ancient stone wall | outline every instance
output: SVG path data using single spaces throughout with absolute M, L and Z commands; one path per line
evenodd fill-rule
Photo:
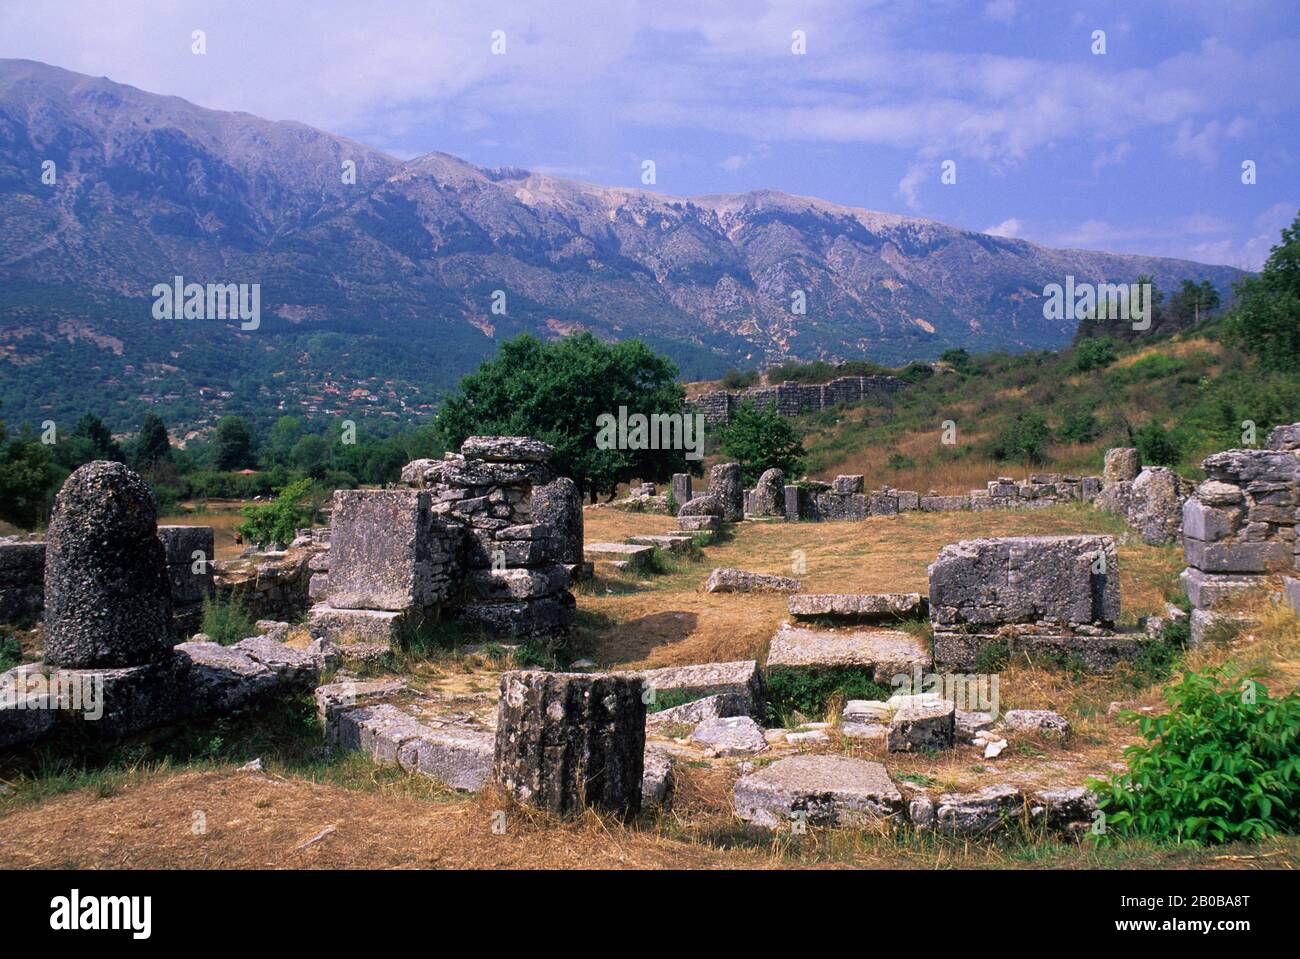
M 781 416 L 792 417 L 805 413 L 816 412 L 843 404 L 847 405 L 885 396 L 901 388 L 904 384 L 901 379 L 891 376 L 862 376 L 858 377 L 841 377 L 824 384 L 803 384 L 787 381 L 775 386 L 754 387 L 735 393 L 718 391 L 702 395 L 694 403 L 696 410 L 702 414 L 709 425 L 721 425 L 727 423 L 738 407 L 746 402 L 753 402 L 758 409 L 774 403 Z
M 1263 587 L 1268 575 L 1300 569 L 1300 525 L 1300 423 L 1276 428 L 1269 436 L 1266 449 L 1229 450 L 1211 455 L 1201 463 L 1208 477 L 1182 505 L 1183 551 L 1187 567 L 1181 578 L 1193 607 L 1191 619 L 1192 643 L 1200 643 L 1214 628 L 1226 623 L 1246 624 L 1248 620 L 1229 610 L 1242 595 Z

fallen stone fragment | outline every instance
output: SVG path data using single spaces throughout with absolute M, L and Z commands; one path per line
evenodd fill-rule
M 949 833 L 959 835 L 978 835 L 992 831 L 1018 816 L 1024 807 L 1024 800 L 1018 787 L 1007 784 L 986 787 L 972 793 L 953 793 L 940 795 L 936 816 L 937 828 Z
M 731 693 L 723 693 L 709 696 L 662 710 L 647 713 L 647 729 L 653 731 L 660 730 L 671 725 L 686 724 L 695 725 L 709 719 L 742 716 L 749 716 L 751 708 L 749 697 Z
M 1031 821 L 1042 821 L 1050 830 L 1077 837 L 1089 829 L 1097 817 L 1098 805 L 1096 795 L 1085 786 L 1044 789 L 1038 792 L 1029 800 Z
M 673 761 L 671 756 L 658 750 L 647 749 L 644 757 L 642 787 L 642 810 L 659 807 L 665 804 L 672 790 Z
M 1048 710 L 1009 710 L 1003 715 L 1002 722 L 1005 728 L 1014 731 L 1032 731 L 1059 737 L 1067 737 L 1071 730 L 1069 722 L 1058 713 Z
M 830 670 L 851 669 L 870 670 L 876 683 L 888 686 L 897 675 L 911 675 L 915 667 L 929 669 L 930 655 L 923 640 L 903 631 L 873 628 L 852 631 L 824 629 L 783 624 L 771 640 L 767 665 L 769 674 L 782 670 Z
M 790 614 L 798 618 L 829 617 L 863 620 L 881 620 L 925 614 L 929 600 L 917 593 L 888 593 L 884 594 L 798 594 L 790 597 L 788 607 Z
M 705 591 L 710 593 L 723 592 L 792 592 L 801 588 L 800 582 L 793 578 L 755 573 L 732 568 L 717 568 L 712 571 L 705 585 Z
M 736 812 L 741 819 L 769 828 L 780 828 L 799 818 L 814 826 L 859 826 L 883 819 L 897 820 L 904 810 L 903 797 L 891 780 L 882 764 L 834 755 L 806 755 L 782 759 L 737 781 L 733 793 Z
M 910 752 L 928 749 L 948 749 L 953 745 L 955 708 L 952 702 L 945 700 L 923 700 L 909 703 L 898 709 L 889 724 L 888 745 L 889 752 Z
M 841 733 L 848 738 L 856 740 L 886 740 L 888 735 L 888 726 L 880 723 L 869 723 L 847 722 L 841 726 Z
M 848 722 L 865 723 L 870 722 L 887 724 L 892 717 L 894 710 L 887 702 L 868 700 L 850 700 L 845 703 L 842 715 L 842 722 Z
M 691 742 L 702 747 L 712 756 L 718 758 L 753 754 L 764 751 L 769 748 L 761 727 L 751 718 L 747 716 L 709 718 L 698 725 L 690 736 Z
M 806 730 L 788 733 L 785 738 L 787 742 L 792 744 L 803 745 L 828 742 L 829 738 L 826 733 L 820 730 Z

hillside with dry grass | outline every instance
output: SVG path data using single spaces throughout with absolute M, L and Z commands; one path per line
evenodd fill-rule
M 1300 372 L 1267 372 L 1222 340 L 1219 324 L 1214 321 L 1188 332 L 1134 344 L 1109 344 L 1099 357 L 1080 346 L 1063 352 L 956 354 L 953 362 L 929 366 L 915 363 L 898 371 L 908 385 L 880 401 L 801 416 L 795 422 L 803 434 L 808 478 L 828 480 L 841 473 L 864 474 L 869 486 L 964 494 L 1000 474 L 1024 478 L 1030 471 L 1099 474 L 1106 448 L 1138 445 L 1148 465 L 1171 465 L 1188 478 L 1200 478 L 1200 459 L 1220 449 L 1259 445 L 1271 427 L 1300 419 Z M 1039 456 L 1007 455 L 998 447 L 1040 420 L 1045 431 Z M 690 384 L 688 395 L 695 396 L 721 384 Z M 1254 423 L 1254 444 L 1243 438 L 1246 423 Z M 834 368 L 825 367 L 821 379 L 835 375 Z

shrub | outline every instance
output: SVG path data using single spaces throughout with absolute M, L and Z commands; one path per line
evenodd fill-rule
M 1090 408 L 1076 408 L 1068 411 L 1064 414 L 1059 434 L 1063 441 L 1075 443 L 1086 443 L 1096 439 L 1100 432 L 1100 428 Z
M 267 504 L 244 507 L 241 511 L 247 520 L 236 529 L 253 543 L 263 544 L 272 543 L 283 548 L 293 541 L 297 530 L 310 522 L 313 512 L 311 508 L 298 504 L 307 495 L 313 485 L 310 479 L 302 479 L 280 489 L 275 500 Z
M 1167 430 L 1158 423 L 1150 422 L 1139 428 L 1134 435 L 1134 442 L 1140 453 L 1141 461 L 1144 465 L 1173 466 L 1177 465 L 1181 458 L 1184 441 L 1183 437 L 1174 431 Z
M 1108 366 L 1116 360 L 1118 355 L 1115 344 L 1109 337 L 1086 339 L 1080 342 L 1066 368 L 1068 372 L 1086 372 Z
M 21 664 L 22 660 L 22 652 L 20 643 L 16 637 L 0 634 L 0 672 L 13 668 Z
M 1022 460 L 1035 465 L 1045 463 L 1047 456 L 1047 446 L 1051 439 L 1051 431 L 1042 414 L 1036 411 L 1019 413 L 1010 424 L 1002 430 L 991 446 L 990 453 L 996 460 Z
M 1280 833 L 1295 833 L 1300 823 L 1300 694 L 1294 690 L 1281 698 L 1271 698 L 1263 684 L 1248 679 L 1239 684 L 1226 667 L 1185 673 L 1181 682 L 1165 691 L 1170 711 L 1159 717 L 1126 715 L 1136 720 L 1145 743 L 1126 749 L 1127 772 L 1093 784 L 1106 817 L 1106 838 L 1138 836 L 1161 842 L 1207 844 L 1260 839 Z
M 228 602 L 212 596 L 205 600 L 200 631 L 216 642 L 222 645 L 233 645 L 241 640 L 255 635 L 256 628 L 254 619 L 248 612 L 239 598 L 232 596 Z
M 757 370 L 742 371 L 732 368 L 727 371 L 720 380 L 720 386 L 725 390 L 735 391 L 750 387 L 758 383 L 759 375 Z

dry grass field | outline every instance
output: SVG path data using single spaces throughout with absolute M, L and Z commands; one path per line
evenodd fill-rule
M 1103 849 L 1031 835 L 975 841 L 868 830 L 810 830 L 805 836 L 775 835 L 742 823 L 731 813 L 730 790 L 739 773 L 736 759 L 678 761 L 673 804 L 628 826 L 591 814 L 573 823 L 555 823 L 488 793 L 468 797 L 353 755 L 331 758 L 287 746 L 299 733 L 247 724 L 211 730 L 210 757 L 201 749 L 180 760 L 154 744 L 137 744 L 101 763 L 78 766 L 47 756 L 30 767 L 0 772 L 0 868 L 607 868 L 688 869 L 824 867 L 897 868 L 1295 868 L 1300 865 L 1300 839 L 1199 850 L 1132 843 Z M 789 575 L 800 550 L 809 591 L 925 591 L 927 566 L 945 543 L 985 535 L 1097 532 L 1118 534 L 1125 623 L 1159 610 L 1183 563 L 1177 551 L 1144 546 L 1104 513 L 1064 505 L 1049 510 L 905 515 L 849 523 L 745 523 L 695 557 L 671 560 L 669 569 L 652 576 L 602 575 L 579 589 L 578 651 L 605 666 L 653 666 L 761 657 L 772 634 L 786 616 L 783 596 L 704 594 L 703 581 L 715 566 Z M 1007 781 L 1023 785 L 1076 784 L 1117 769 L 1134 734 L 1117 709 L 1160 710 L 1160 686 L 1135 675 L 1079 676 L 1012 661 L 1000 674 L 1000 709 L 1046 707 L 1065 713 L 1075 730 L 1066 744 L 1021 735 L 997 760 L 985 760 L 976 747 L 961 746 L 941 754 L 887 755 L 882 743 L 848 740 L 832 728 L 829 741 L 809 748 L 886 762 L 895 779 L 947 792 Z M 1231 642 L 1187 654 L 1189 667 L 1233 661 L 1251 665 L 1282 690 L 1300 681 L 1300 626 L 1291 613 L 1272 606 L 1263 610 L 1261 627 Z M 479 655 L 453 655 L 402 664 L 413 687 L 446 695 L 491 695 L 502 663 Z M 668 518 L 593 507 L 585 511 L 587 541 L 621 541 L 629 535 L 670 530 Z M 508 812 L 505 834 L 492 832 L 492 816 L 500 808 Z M 239 764 L 261 756 L 265 772 L 240 772 Z

